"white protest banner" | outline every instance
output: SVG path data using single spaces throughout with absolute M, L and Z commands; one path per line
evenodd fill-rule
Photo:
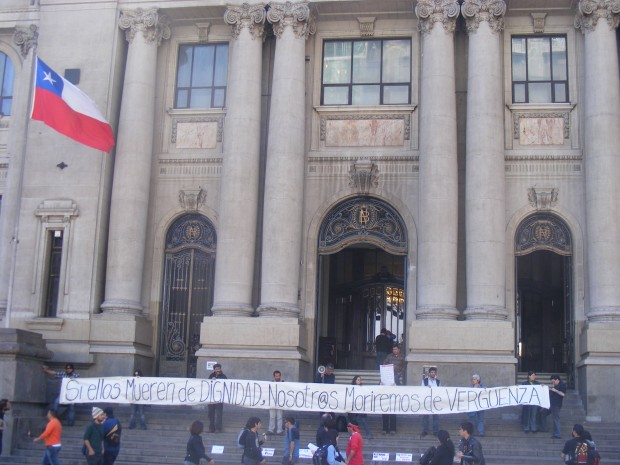
M 519 405 L 534 405 L 549 408 L 549 391 L 546 385 L 524 385 L 486 388 L 452 387 L 431 388 L 420 386 L 368 386 L 217 379 L 134 377 L 103 377 L 99 378 L 63 378 L 60 397 L 60 402 L 64 404 L 79 403 L 100 403 L 168 405 L 196 405 L 212 403 L 222 403 L 245 407 L 265 409 L 281 409 L 301 411 L 325 411 L 376 414 L 440 414 L 463 413 L 494 408 Z

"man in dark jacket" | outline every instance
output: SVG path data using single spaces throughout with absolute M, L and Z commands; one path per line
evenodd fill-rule
M 461 465 L 485 465 L 485 461 L 482 450 L 482 447 L 479 441 L 472 436 L 473 432 L 473 426 L 471 422 L 463 422 L 459 431 L 459 435 L 461 436 L 461 441 L 459 445 L 459 449 L 457 456 L 461 461 Z
M 223 403 L 208 404 L 209 432 L 212 433 L 218 433 L 222 431 L 223 407 Z M 222 365 L 218 363 L 213 366 L 213 372 L 209 375 L 208 379 L 228 379 L 226 375 L 222 371 Z
M 566 392 L 566 384 L 562 382 L 559 375 L 553 374 L 551 377 L 552 386 L 549 390 L 550 404 L 550 410 L 545 410 L 542 422 L 544 427 L 543 430 L 546 431 L 547 416 L 551 414 L 553 422 L 553 433 L 552 437 L 559 439 L 561 438 L 560 423 L 560 412 Z

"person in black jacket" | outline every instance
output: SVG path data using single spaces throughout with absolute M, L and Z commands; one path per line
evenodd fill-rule
M 208 405 L 209 431 L 211 433 L 222 433 L 223 408 L 224 403 L 214 403 Z M 226 375 L 222 371 L 222 365 L 218 363 L 213 366 L 213 371 L 208 377 L 208 379 L 228 379 Z
M 242 459 L 242 463 L 245 465 L 263 465 L 267 462 L 262 456 L 262 451 L 260 446 L 262 445 L 266 436 L 264 433 L 262 436 L 263 440 L 259 440 L 259 431 L 262 427 L 262 421 L 257 417 L 250 417 L 246 424 L 246 430 L 243 434 L 243 441 L 244 449 Z
M 452 465 L 454 460 L 455 452 L 455 447 L 450 438 L 449 433 L 445 430 L 439 430 L 437 434 L 440 444 L 437 448 L 435 453 L 429 464 L 430 465 Z
M 184 465 L 198 465 L 202 459 L 206 460 L 210 465 L 214 465 L 215 461 L 205 453 L 205 448 L 201 437 L 204 427 L 203 423 L 197 420 L 192 423 L 190 430 L 191 437 L 188 441 L 186 449 L 187 452 L 184 461 Z
M 460 460 L 461 465 L 485 465 L 486 463 L 482 451 L 482 447 L 479 441 L 473 437 L 473 426 L 471 422 L 462 422 L 459 432 L 461 439 L 457 456 Z

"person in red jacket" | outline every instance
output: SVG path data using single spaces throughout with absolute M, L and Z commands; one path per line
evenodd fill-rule
M 45 429 L 42 434 L 34 439 L 33 442 L 37 442 L 43 439 L 46 447 L 44 457 L 42 461 L 42 465 L 60 465 L 58 457 L 61 447 L 61 441 L 62 427 L 55 410 L 50 409 L 47 414 L 48 422 Z
M 347 430 L 351 435 L 347 447 L 345 465 L 364 465 L 363 452 L 363 442 L 361 434 L 359 432 L 359 428 L 351 423 L 347 424 Z

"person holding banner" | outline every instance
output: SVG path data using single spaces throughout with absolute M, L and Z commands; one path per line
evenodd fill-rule
M 220 433 L 222 430 L 223 408 L 224 403 L 214 403 L 208 405 L 209 431 L 211 433 Z M 221 364 L 217 363 L 213 367 L 213 372 L 209 375 L 208 379 L 228 379 L 226 375 L 222 372 L 222 368 Z
M 526 433 L 533 432 L 531 433 L 536 433 L 538 429 L 538 414 L 540 407 L 536 405 L 524 405 L 522 408 L 522 417 L 523 431 Z M 541 384 L 536 380 L 536 373 L 533 369 L 528 372 L 528 380 L 522 384 L 527 385 L 537 385 Z
M 436 378 L 437 372 L 437 367 L 430 367 L 428 373 L 428 377 L 424 372 L 423 376 L 423 380 L 421 386 L 432 388 L 438 388 L 441 384 L 440 380 Z M 428 433 L 429 423 L 429 415 L 423 415 L 422 421 L 423 423 L 423 430 L 421 435 L 425 437 Z M 432 416 L 433 422 L 432 428 L 433 430 L 433 434 L 437 436 L 439 429 L 439 416 L 435 414 L 431 415 Z
M 270 417 L 269 418 L 269 427 L 267 433 L 272 435 L 277 434 L 279 435 L 283 433 L 283 413 L 282 409 L 274 408 L 269 410 Z M 283 382 L 282 376 L 280 370 L 275 370 L 273 373 L 273 382 Z
M 468 415 L 472 423 L 476 425 L 477 429 L 478 436 L 482 437 L 485 433 L 484 410 L 479 410 L 477 411 L 469 412 Z M 476 389 L 484 388 L 483 387 L 480 381 L 480 374 L 472 374 L 472 387 Z
M 65 366 L 65 371 L 55 371 L 50 369 L 46 365 L 42 365 L 42 369 L 44 373 L 57 379 L 69 378 L 74 379 L 79 377 L 79 374 L 75 372 L 73 363 L 67 363 Z M 67 426 L 74 426 L 75 412 L 75 404 L 69 404 L 67 408 Z M 50 409 L 54 410 L 59 413 L 60 401 L 60 389 L 58 395 L 52 405 L 50 405 Z

